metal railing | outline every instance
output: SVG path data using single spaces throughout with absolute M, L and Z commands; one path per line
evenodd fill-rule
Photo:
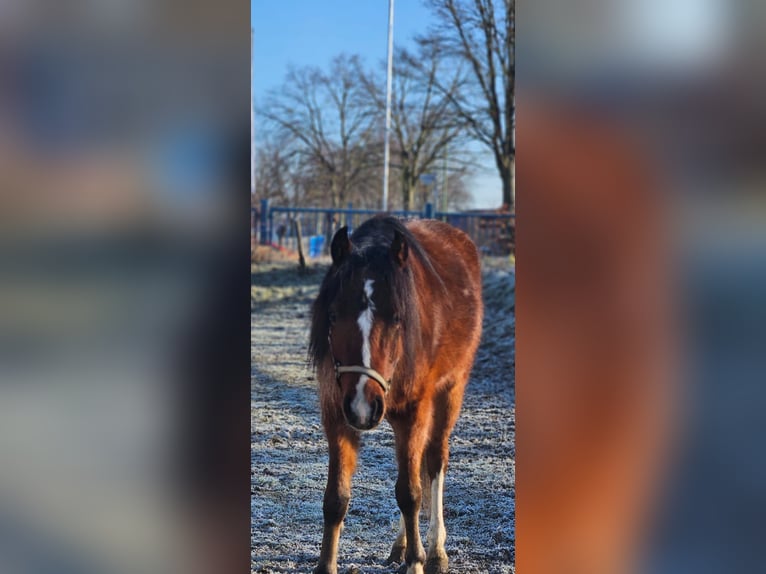
M 271 206 L 268 200 L 262 200 L 251 216 L 254 227 L 252 231 L 260 245 L 274 245 L 280 248 L 293 250 L 297 249 L 297 239 L 292 222 L 296 219 L 300 222 L 304 251 L 310 258 L 329 253 L 329 247 L 332 236 L 336 230 L 345 225 L 352 231 L 368 218 L 381 212 L 374 209 L 354 209 L 350 203 L 347 208 L 320 208 Z M 439 219 L 465 231 L 476 244 L 482 254 L 491 255 L 508 255 L 513 249 L 515 215 L 508 213 L 480 212 L 435 212 L 431 203 L 427 203 L 423 211 L 389 211 L 391 215 L 413 219 Z

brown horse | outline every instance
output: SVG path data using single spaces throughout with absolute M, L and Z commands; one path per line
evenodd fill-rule
M 390 216 L 376 216 L 362 224 L 349 239 L 346 226 L 337 231 L 331 243 L 332 265 L 324 279 L 313 307 L 309 354 L 317 371 L 323 423 L 329 446 L 329 471 L 323 506 L 324 532 L 319 562 L 314 572 L 336 574 L 339 536 L 350 498 L 351 477 L 355 469 L 360 432 L 375 428 L 385 416 L 394 430 L 398 471 L 395 494 L 401 514 L 400 529 L 388 562 L 405 562 L 401 568 L 409 574 L 446 572 L 448 563 L 444 545 L 446 535 L 442 513 L 442 493 L 449 452 L 448 439 L 456 421 L 480 337 L 483 311 L 481 296 L 480 265 L 477 250 L 467 234 L 444 223 L 432 220 L 403 222 Z M 427 555 L 421 542 L 418 520 L 422 491 L 421 480 L 428 480 L 425 497 L 431 499 Z

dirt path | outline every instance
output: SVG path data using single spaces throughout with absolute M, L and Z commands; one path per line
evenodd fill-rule
M 306 365 L 309 307 L 325 269 L 305 277 L 298 277 L 292 264 L 270 265 L 253 273 L 251 443 L 251 508 L 252 572 L 257 573 L 308 573 L 314 567 L 319 554 L 322 524 L 322 499 L 327 467 L 326 445 L 320 424 L 315 377 Z M 450 467 L 446 476 L 444 501 L 450 571 L 458 573 L 514 573 L 515 455 L 514 439 L 515 427 L 513 372 L 513 274 L 498 269 L 485 271 L 486 329 L 465 399 L 463 410 L 452 437 Z M 394 495 L 396 468 L 393 452 L 393 433 L 386 422 L 380 428 L 363 436 L 358 468 L 353 481 L 351 502 L 340 545 L 339 572 L 344 573 L 354 565 L 364 574 L 394 572 L 394 568 L 383 564 L 398 529 L 398 511 Z M 421 525 L 424 536 L 428 521 Z

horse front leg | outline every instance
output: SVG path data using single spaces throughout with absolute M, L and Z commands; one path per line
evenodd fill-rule
M 386 561 L 386 565 L 394 563 L 401 564 L 405 559 L 405 554 L 407 543 L 405 524 L 404 516 L 400 514 L 399 525 L 399 530 L 389 556 Z
M 350 429 L 341 421 L 336 423 L 328 421 L 324 424 L 329 446 L 329 461 L 328 476 L 323 503 L 324 530 L 318 566 L 314 570 L 314 574 L 337 574 L 337 560 L 339 539 L 343 523 L 349 504 L 351 492 L 351 478 L 355 469 L 359 442 L 358 434 Z
M 387 565 L 394 563 L 400 564 L 405 561 L 405 554 L 407 543 L 405 523 L 404 516 L 400 514 L 398 534 L 392 547 L 390 554 L 385 563 Z M 431 483 L 427 473 L 427 465 L 423 464 L 421 467 L 421 486 L 422 490 L 421 499 L 421 513 L 427 516 L 431 513 L 431 488 L 424 488 L 425 485 L 430 485 Z M 426 574 L 428 574 L 428 565 L 426 565 Z
M 421 402 L 414 413 L 402 420 L 392 420 L 396 441 L 398 468 L 398 476 L 395 489 L 397 502 L 400 510 L 404 525 L 402 538 L 406 541 L 405 562 L 399 571 L 408 574 L 422 574 L 426 556 L 422 543 L 419 530 L 419 514 L 422 496 L 421 477 L 421 467 L 424 450 L 428 437 L 430 422 L 430 410 L 427 405 Z
M 466 374 L 457 379 L 459 383 L 443 393 L 435 397 L 434 418 L 430 439 L 426 451 L 426 464 L 429 481 L 426 486 L 430 491 L 431 501 L 429 527 L 427 536 L 428 548 L 425 574 L 445 574 L 448 570 L 448 557 L 445 550 L 446 532 L 443 516 L 443 496 L 444 480 L 447 469 L 449 456 L 449 438 L 458 416 L 462 402 L 462 390 L 466 384 L 468 375 Z

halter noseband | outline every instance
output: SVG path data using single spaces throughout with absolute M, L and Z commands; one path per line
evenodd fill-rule
M 344 373 L 358 373 L 367 375 L 370 378 L 376 381 L 380 386 L 385 394 L 387 394 L 389 390 L 389 383 L 379 372 L 373 369 L 362 366 L 341 366 L 339 362 L 335 361 L 336 380 L 339 380 L 341 375 Z
M 330 353 L 331 354 L 335 371 L 336 380 L 339 384 L 341 375 L 345 373 L 358 373 L 366 375 L 377 382 L 384 392 L 384 395 L 388 393 L 390 386 L 389 382 L 376 370 L 368 367 L 355 365 L 349 366 L 343 366 L 335 357 L 332 351 L 331 330 L 328 333 L 328 341 Z

